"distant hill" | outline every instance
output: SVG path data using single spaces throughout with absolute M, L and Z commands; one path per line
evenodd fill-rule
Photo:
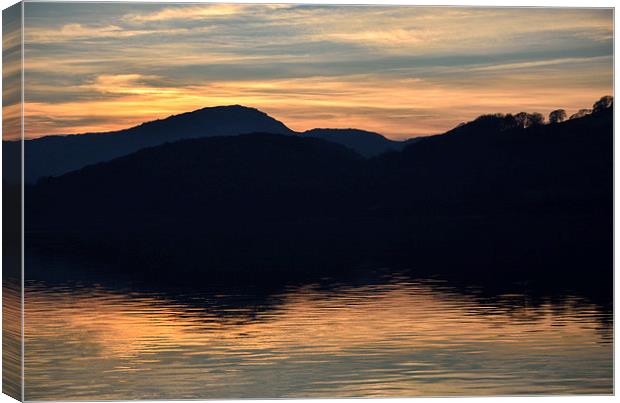
M 365 157 L 373 157 L 389 151 L 400 151 L 406 144 L 406 142 L 394 141 L 386 138 L 378 133 L 354 129 L 313 129 L 302 133 L 301 136 L 321 139 L 338 143 L 354 150 Z
M 146 261 L 150 271 L 166 264 L 196 272 L 245 267 L 249 270 L 278 267 L 287 270 L 333 266 L 347 268 L 363 265 L 474 272 L 481 271 L 489 277 L 524 271 L 553 276 L 608 275 L 612 269 L 613 209 L 613 113 L 610 109 L 561 123 L 520 128 L 504 126 L 498 118 L 475 121 L 442 135 L 425 138 L 394 152 L 366 159 L 345 146 L 313 137 L 255 133 L 241 136 L 192 139 L 161 145 L 40 182 L 26 189 L 26 225 L 32 241 L 41 236 L 41 244 L 65 245 L 71 253 L 89 251 L 101 257 Z
M 49 136 L 25 141 L 25 180 L 31 183 L 42 177 L 59 175 L 96 163 L 113 159 L 145 148 L 183 139 L 242 134 L 254 132 L 266 132 L 278 134 L 293 134 L 293 132 L 283 124 L 257 109 L 236 105 L 206 108 L 169 117 L 165 119 L 148 122 L 128 129 L 111 132 L 61 136 Z M 19 143 L 4 142 L 3 147 L 19 147 Z
M 257 132 L 319 138 L 344 145 L 366 157 L 375 156 L 390 150 L 399 150 L 407 143 L 389 140 L 379 134 L 355 129 L 316 129 L 301 133 L 296 133 L 279 121 L 256 109 L 237 105 L 205 108 L 145 123 L 128 129 L 110 132 L 73 135 L 53 135 L 25 141 L 24 145 L 26 158 L 25 172 L 24 176 L 27 183 L 33 183 L 42 177 L 57 176 L 93 164 L 106 161 L 129 154 L 144 148 L 184 139 L 245 134 Z M 15 159 L 21 155 L 19 142 L 5 141 L 5 167 L 19 165 Z M 4 179 L 14 184 L 20 179 L 16 176 L 11 176 L 15 169 L 5 169 Z

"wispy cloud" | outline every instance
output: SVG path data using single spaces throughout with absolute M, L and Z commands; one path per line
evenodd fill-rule
M 258 12 L 267 14 L 272 11 L 292 8 L 295 5 L 279 4 L 264 4 L 258 7 L 250 4 L 228 3 L 218 3 L 189 6 L 170 6 L 155 12 L 147 13 L 130 13 L 124 16 L 123 20 L 131 22 L 155 22 L 181 20 L 205 20 L 237 16 L 243 13 L 251 13 Z
M 183 28 L 167 29 L 130 29 L 115 25 L 96 26 L 90 25 L 84 25 L 76 23 L 62 25 L 59 29 L 41 28 L 33 28 L 28 30 L 27 39 L 28 43 L 62 43 L 75 40 L 84 39 L 99 40 L 107 38 L 125 38 L 146 35 L 170 35 L 186 33 L 187 29 Z
M 135 22 L 149 22 L 158 21 L 181 20 L 197 20 L 221 17 L 225 17 L 237 14 L 243 10 L 246 6 L 239 4 L 229 3 L 231 4 L 217 4 L 194 6 L 177 6 L 165 8 L 156 12 L 150 13 L 131 13 L 125 16 L 124 20 Z
M 98 92 L 105 94 L 136 95 L 158 94 L 167 93 L 180 93 L 181 90 L 168 88 L 154 87 L 147 84 L 146 81 L 158 80 L 159 76 L 145 76 L 138 74 L 123 74 L 119 75 L 103 75 L 96 77 L 93 83 L 82 86 L 83 88 L 92 89 Z
M 168 5 L 148 4 L 114 5 L 98 4 L 28 3 L 26 10 L 26 73 L 28 77 L 26 92 L 27 131 L 30 136 L 116 129 L 147 120 L 206 106 L 243 103 L 272 113 L 295 129 L 302 130 L 317 126 L 360 127 L 399 137 L 440 132 L 481 113 L 587 107 L 596 97 L 612 91 L 613 39 L 613 12 L 605 9 L 543 9 L 324 6 L 235 4 Z
M 603 61 L 612 62 L 612 56 L 599 56 L 597 57 L 571 58 L 565 58 L 542 60 L 523 62 L 492 65 L 488 65 L 470 68 L 471 71 L 477 71 L 486 72 L 506 70 L 514 70 L 529 69 L 539 67 L 554 66 L 566 64 L 587 63 L 592 62 Z

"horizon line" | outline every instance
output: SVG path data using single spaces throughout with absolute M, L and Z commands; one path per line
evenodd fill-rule
M 225 104 L 206 106 L 190 110 L 184 112 L 174 113 L 152 119 L 143 120 L 130 126 L 124 126 L 109 130 L 102 129 L 101 131 L 85 131 L 70 133 L 53 133 L 30 137 L 23 135 L 23 141 L 34 140 L 49 137 L 63 137 L 112 133 L 132 129 L 149 123 L 166 120 L 173 117 L 197 112 L 206 109 L 240 107 L 255 110 L 281 123 L 288 129 L 295 133 L 299 134 L 318 129 L 331 130 L 356 130 L 379 134 L 387 139 L 400 142 L 415 138 L 432 136 L 446 133 L 464 123 L 472 122 L 481 116 L 498 114 L 505 115 L 515 115 L 526 111 L 514 112 L 490 112 L 479 114 L 473 117 L 455 124 L 438 132 L 406 136 L 392 137 L 381 132 L 358 127 L 347 126 L 337 127 L 319 126 L 307 128 L 304 130 L 293 130 L 286 122 L 259 108 L 238 103 Z M 5 138 L 1 141 L 19 141 L 19 138 Z M 578 111 L 592 108 L 581 108 L 576 110 Z M 527 112 L 528 113 L 542 113 L 537 111 Z M 548 115 L 542 114 L 547 120 Z M 24 133 L 28 130 L 24 126 Z M 609 96 L 604 94 L 602 97 Z M 565 108 L 556 108 L 560 110 Z

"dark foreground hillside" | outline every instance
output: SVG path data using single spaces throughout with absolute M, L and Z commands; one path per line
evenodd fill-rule
M 613 123 L 611 108 L 577 120 L 527 128 L 506 128 L 498 117 L 482 118 L 442 135 L 429 138 L 369 160 L 338 144 L 318 139 L 256 133 L 235 137 L 218 137 L 184 140 L 152 148 L 43 181 L 26 190 L 27 247 L 53 249 L 55 253 L 81 254 L 123 263 L 126 269 L 179 275 L 184 272 L 199 274 L 239 272 L 300 272 L 353 269 L 357 267 L 399 267 L 435 273 L 445 272 L 502 279 L 512 275 L 582 281 L 609 281 L 612 271 L 612 225 Z

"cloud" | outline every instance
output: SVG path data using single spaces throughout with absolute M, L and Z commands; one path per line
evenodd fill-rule
M 546 111 L 560 107 L 570 110 L 590 105 L 600 95 L 611 92 L 613 79 L 613 11 L 595 9 L 550 9 L 448 8 L 377 6 L 325 6 L 246 4 L 211 4 L 191 5 L 131 4 L 121 7 L 102 4 L 74 5 L 29 3 L 26 18 L 26 76 L 26 114 L 37 119 L 26 128 L 30 136 L 60 132 L 69 133 L 110 130 L 206 106 L 241 103 L 268 111 L 299 131 L 317 126 L 360 127 L 398 137 L 441 132 L 460 122 L 488 112 Z
M 3 131 L 2 136 L 3 140 L 10 140 L 19 139 L 21 136 L 21 131 L 22 103 L 14 103 L 16 104 L 6 105 L 2 105 L 2 127 Z
M 99 93 L 108 94 L 136 95 L 170 93 L 179 93 L 178 89 L 155 87 L 150 86 L 144 82 L 148 80 L 152 81 L 156 80 L 160 77 L 154 76 L 147 76 L 139 74 L 120 74 L 118 75 L 101 75 L 96 78 L 93 83 L 82 86 L 82 88 L 93 89 Z
M 107 38 L 126 38 L 145 35 L 170 35 L 188 32 L 186 28 L 166 29 L 129 29 L 116 25 L 95 26 L 76 23 L 62 25 L 59 29 L 42 28 L 44 29 L 33 28 L 26 30 L 26 43 L 38 43 L 42 44 L 49 43 L 60 43 L 82 39 L 94 39 L 99 40 Z
M 150 120 L 207 106 L 238 104 L 256 107 L 282 120 L 293 129 L 301 131 L 316 127 L 356 127 L 379 132 L 394 138 L 400 138 L 439 133 L 483 113 L 496 112 L 540 111 L 544 113 L 562 106 L 570 112 L 588 105 L 608 89 L 608 77 L 594 84 L 582 85 L 544 85 L 555 80 L 556 71 L 530 76 L 501 76 L 499 80 L 469 83 L 454 79 L 429 79 L 407 76 L 387 76 L 380 74 L 362 74 L 272 79 L 268 80 L 208 81 L 180 86 L 165 86 L 159 77 L 139 74 L 101 75 L 82 87 L 106 96 L 94 96 L 85 100 L 51 103 L 28 103 L 27 112 L 39 116 L 48 116 L 57 122 L 68 116 L 75 117 L 81 109 L 94 120 L 91 125 L 82 120 L 80 126 L 66 127 L 64 132 L 84 132 L 86 128 L 97 131 L 119 129 Z M 45 125 L 27 125 L 29 136 L 41 135 Z M 564 75 L 561 79 L 571 83 L 575 81 L 571 75 Z M 581 70 L 577 69 L 574 74 L 579 75 Z
M 196 6 L 182 6 L 170 7 L 151 13 L 133 13 L 126 15 L 123 19 L 127 21 L 136 22 L 151 22 L 177 20 L 198 20 L 211 18 L 228 17 L 237 14 L 248 7 L 246 5 L 233 3 L 226 4 L 216 4 Z
M 612 56 L 599 56 L 597 57 L 571 58 L 563 58 L 546 60 L 530 61 L 526 62 L 510 63 L 491 65 L 470 68 L 470 71 L 478 71 L 485 72 L 507 70 L 530 69 L 536 67 L 540 67 L 553 66 L 565 64 L 570 64 L 594 62 L 603 61 L 612 62 Z
M 461 8 L 385 7 L 370 8 L 366 13 L 364 9 L 343 7 L 342 11 L 326 14 L 321 14 L 303 19 L 303 23 L 318 27 L 311 37 L 316 40 L 320 38 L 371 47 L 376 51 L 400 52 L 410 54 L 451 52 L 460 53 L 470 52 L 479 53 L 490 50 L 513 50 L 541 46 L 540 40 L 551 34 L 556 35 L 553 39 L 556 44 L 569 45 L 586 40 L 606 41 L 613 37 L 613 27 L 609 10 L 507 9 Z M 348 24 L 341 24 L 346 19 Z
M 328 34 L 323 37 L 324 39 L 365 44 L 371 44 L 381 46 L 397 46 L 421 44 L 430 39 L 428 34 L 414 30 L 401 29 L 372 30 L 353 32 L 344 32 Z M 320 37 L 315 38 L 320 40 Z

